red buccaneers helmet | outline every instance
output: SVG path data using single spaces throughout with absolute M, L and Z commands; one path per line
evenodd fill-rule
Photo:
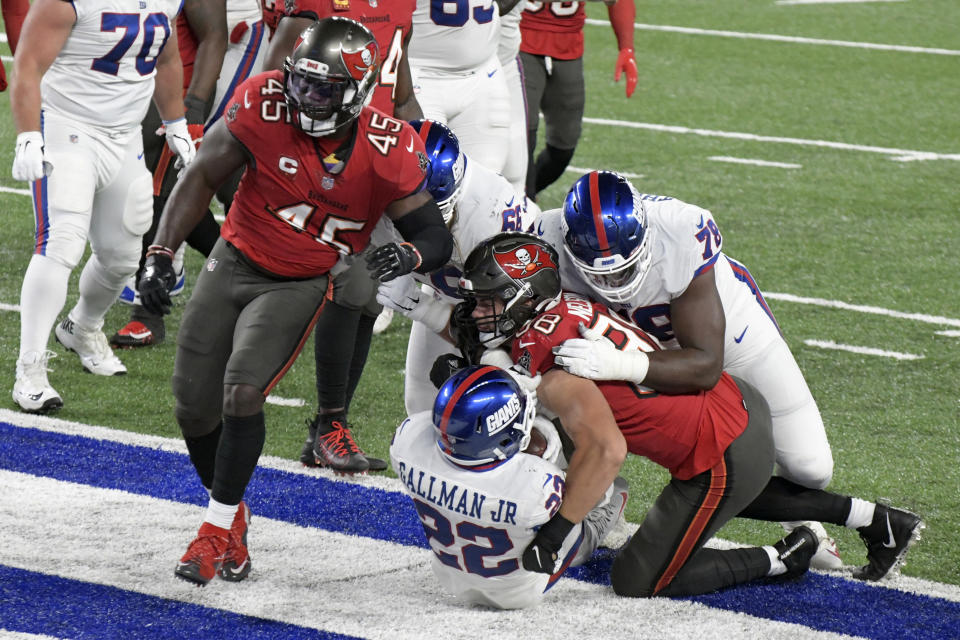
M 302 33 L 298 45 L 284 63 L 284 93 L 295 124 L 309 135 L 318 136 L 328 135 L 349 124 L 357 118 L 363 106 L 368 103 L 376 84 L 380 61 L 379 49 L 373 34 L 360 23 L 346 18 L 330 17 L 315 22 Z

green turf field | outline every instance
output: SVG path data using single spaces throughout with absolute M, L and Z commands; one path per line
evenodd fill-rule
M 612 79 L 617 47 L 608 24 L 587 24 L 587 104 L 583 135 L 572 165 L 579 168 L 609 168 L 640 175 L 633 181 L 644 192 L 672 195 L 712 210 L 724 235 L 726 252 L 748 266 L 763 288 L 820 406 L 833 446 L 836 465 L 832 489 L 870 499 L 881 497 L 922 513 L 928 525 L 921 542 L 911 552 L 903 573 L 960 585 L 960 352 L 960 288 L 954 275 L 960 263 L 960 126 L 956 123 L 960 95 L 960 6 L 946 0 L 889 2 L 778 4 L 775 0 L 637 1 L 636 45 L 641 84 L 630 100 Z M 50 339 L 57 357 L 49 380 L 64 397 L 63 419 L 176 437 L 169 381 L 174 351 L 172 341 L 151 349 L 121 353 L 130 375 L 110 380 L 82 373 L 78 360 Z M 5 406 L 14 407 L 9 395 L 18 346 L 20 278 L 31 253 L 33 225 L 26 185 L 10 179 L 14 135 L 6 94 L 0 100 L 0 320 Z M 371 455 L 386 456 L 390 433 L 403 416 L 402 373 L 408 323 L 399 318 L 375 343 L 350 416 L 359 442 Z M 296 459 L 315 402 L 312 345 L 274 392 L 279 398 L 305 400 L 305 407 L 267 405 L 267 453 Z M 666 479 L 666 473 L 638 458 L 626 466 L 633 491 L 627 517 L 637 522 Z M 768 544 L 783 535 L 779 525 L 734 521 L 720 535 L 743 542 Z M 855 533 L 830 527 L 848 564 L 863 563 L 863 548 Z M 557 207 L 576 173 L 571 172 L 540 196 L 543 208 Z M 108 335 L 125 323 L 127 307 L 117 306 L 106 320 Z M 184 302 L 182 297 L 168 323 L 168 335 L 174 335 Z M 605 19 L 603 6 L 590 5 L 590 18 Z M 817 346 L 823 342 L 860 349 L 853 351 Z M 195 277 L 199 255 L 187 255 Z M 67 308 L 76 300 L 76 271 Z

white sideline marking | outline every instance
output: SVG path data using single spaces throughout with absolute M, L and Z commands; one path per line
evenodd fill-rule
M 773 4 L 780 5 L 798 5 L 821 4 L 833 4 L 856 3 L 883 2 L 902 2 L 907 0 L 778 0 Z
M 923 359 L 924 355 L 918 355 L 872 348 L 841 344 L 831 341 L 827 341 L 807 339 L 804 343 L 810 346 L 833 350 L 837 350 L 866 355 L 872 355 L 893 358 L 899 360 L 914 360 Z
M 926 151 L 891 148 L 822 140 L 816 140 L 774 136 L 766 136 L 748 133 L 704 129 L 681 126 L 584 117 L 583 122 L 599 125 L 639 129 L 678 134 L 691 134 L 708 137 L 715 137 L 784 144 L 788 144 L 881 154 L 889 156 L 891 160 L 904 162 L 919 160 L 949 160 L 960 161 L 960 154 L 946 154 Z
M 748 39 L 828 46 L 832 46 L 913 53 L 919 53 L 937 55 L 960 56 L 960 50 L 862 42 L 767 34 L 693 28 L 674 26 L 635 23 L 634 27 L 638 30 L 681 33 L 691 35 L 702 35 L 744 39 Z M 608 20 L 591 19 L 587 18 L 586 23 L 595 26 L 605 26 L 609 28 L 610 24 Z
M 764 292 L 762 297 L 769 299 L 834 308 L 910 320 L 932 324 L 942 324 L 956 327 L 960 327 L 960 320 L 941 316 L 934 316 L 925 314 L 909 313 L 900 312 L 873 306 L 851 304 L 840 301 L 796 296 L 791 294 L 779 293 L 770 293 Z
M 21 307 L 18 305 L 12 304 L 0 303 L 0 311 L 4 311 L 19 312 Z
M 587 168 L 572 166 L 567 166 L 565 170 L 567 172 L 574 172 L 584 174 L 599 170 L 594 168 Z M 621 175 L 628 178 L 642 178 L 646 175 L 635 173 L 619 170 L 615 170 Z
M 304 399 L 296 398 L 285 398 L 273 395 L 268 395 L 265 401 L 268 404 L 289 407 L 302 407 L 306 404 Z
M 936 333 L 934 334 L 949 337 L 960 337 L 960 330 L 945 330 L 941 331 L 934 332 Z
M 755 159 L 741 158 L 725 156 L 709 156 L 708 160 L 731 163 L 781 168 L 791 169 L 798 168 L 802 168 L 802 164 L 786 163 Z

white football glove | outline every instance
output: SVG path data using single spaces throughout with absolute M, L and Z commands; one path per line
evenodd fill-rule
M 12 167 L 12 175 L 15 180 L 32 182 L 52 173 L 53 165 L 44 159 L 44 143 L 42 133 L 38 131 L 28 131 L 17 134 L 15 156 Z
M 594 380 L 619 380 L 641 384 L 647 375 L 649 360 L 647 354 L 641 351 L 620 351 L 598 331 L 587 327 L 581 322 L 578 329 L 584 339 L 569 339 L 553 349 L 555 363 L 561 366 L 568 372 L 577 376 Z
M 415 321 L 421 322 L 436 333 L 441 333 L 447 327 L 453 307 L 422 290 L 418 282 L 409 274 L 405 274 L 388 281 L 379 283 L 378 292 L 376 298 L 378 303 L 397 312 Z
M 173 121 L 163 121 L 163 125 L 167 143 L 171 150 L 177 157 L 175 168 L 182 169 L 188 166 L 194 160 L 196 153 L 196 149 L 185 118 L 181 118 Z

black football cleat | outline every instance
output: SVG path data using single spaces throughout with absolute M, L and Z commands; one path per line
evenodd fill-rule
M 867 564 L 853 571 L 853 577 L 861 580 L 876 581 L 897 572 L 903 564 L 903 559 L 910 546 L 919 539 L 925 525 L 917 514 L 877 503 L 872 524 L 857 529 L 867 548 Z
M 783 562 L 787 569 L 786 573 L 774 577 L 778 581 L 787 581 L 797 579 L 808 571 L 812 557 L 816 552 L 819 546 L 819 541 L 816 535 L 810 528 L 800 525 L 785 537 L 773 545 L 778 554 L 779 559 Z
M 314 422 L 316 428 L 312 450 L 316 466 L 331 468 L 335 473 L 348 475 L 365 474 L 369 469 L 369 462 L 355 442 L 342 414 L 331 414 L 317 417 Z

